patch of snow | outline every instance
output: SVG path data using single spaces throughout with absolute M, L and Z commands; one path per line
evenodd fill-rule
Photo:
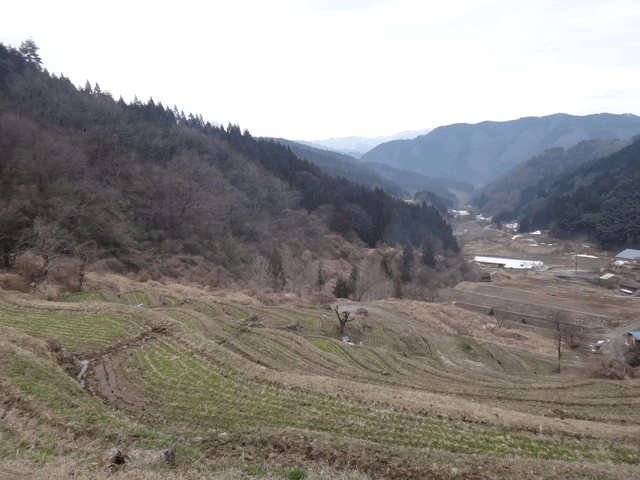
M 539 230 L 538 230 L 534 232 L 529 233 L 532 235 L 541 235 L 541 231 Z
M 578 254 L 575 256 L 579 257 L 592 258 L 600 258 L 598 257 L 593 255 L 583 254 Z
M 512 240 L 514 240 L 518 238 L 523 236 L 519 234 L 514 236 L 513 235 Z
M 628 262 L 624 260 L 617 260 L 612 264 L 615 266 L 620 266 Z
M 605 280 L 612 278 L 616 275 L 612 273 L 606 273 L 599 278 Z

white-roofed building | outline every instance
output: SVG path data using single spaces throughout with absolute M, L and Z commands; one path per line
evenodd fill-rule
M 630 249 L 626 249 L 618 254 L 617 256 L 616 254 L 616 260 L 623 261 L 640 260 L 640 250 Z
M 497 257 L 475 256 L 474 262 L 484 266 L 499 267 L 510 269 L 531 269 L 539 267 L 543 265 L 543 261 L 511 259 L 504 257 Z

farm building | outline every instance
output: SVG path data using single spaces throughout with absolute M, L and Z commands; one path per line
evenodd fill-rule
M 618 254 L 617 256 L 616 254 L 616 261 L 623 261 L 640 260 L 640 250 L 628 249 L 626 249 Z
M 635 293 L 636 291 L 640 289 L 640 283 L 628 280 L 620 280 L 619 285 L 620 291 L 624 293 L 631 294 Z
M 640 341 L 640 332 L 636 331 L 632 332 L 627 332 L 627 343 L 628 345 L 632 345 L 639 341 Z
M 511 269 L 532 269 L 543 265 L 543 261 L 511 259 L 504 257 L 495 257 L 475 256 L 474 262 L 483 266 L 504 268 Z

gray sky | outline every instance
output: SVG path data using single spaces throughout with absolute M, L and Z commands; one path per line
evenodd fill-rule
M 353 135 L 370 137 L 461 122 L 500 121 L 559 113 L 582 115 L 605 112 L 640 114 L 640 1 L 452 0 L 448 1 L 402 0 L 230 0 L 162 2 L 113 0 L 108 2 L 34 0 L 4 4 L 0 23 L 0 42 L 17 47 L 30 36 L 35 40 L 45 67 L 52 73 L 63 74 L 75 84 L 84 86 L 86 79 L 128 102 L 136 95 L 143 103 L 149 99 L 202 116 L 207 122 L 236 123 L 254 135 L 310 140 Z

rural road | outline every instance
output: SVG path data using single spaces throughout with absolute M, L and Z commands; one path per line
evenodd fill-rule
M 609 340 L 608 344 L 609 350 L 609 355 L 610 359 L 617 359 L 622 360 L 624 351 L 623 347 L 626 341 L 626 337 L 625 333 L 628 331 L 640 331 L 640 319 L 638 319 L 633 322 L 617 328 L 605 335 Z

